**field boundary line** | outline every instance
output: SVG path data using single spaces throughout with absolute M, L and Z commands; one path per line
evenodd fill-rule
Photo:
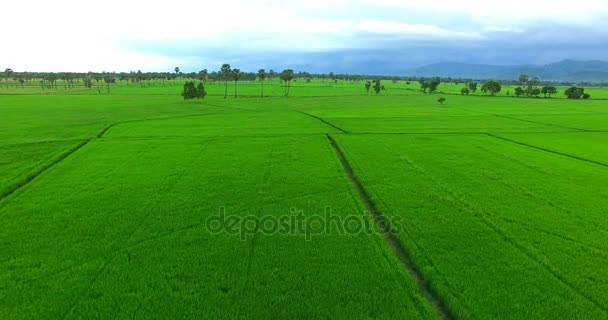
M 581 157 L 566 153 L 545 148 L 518 141 L 503 137 L 490 133 L 485 133 L 489 136 L 493 138 L 505 141 L 522 146 L 558 155 L 576 160 L 586 162 L 605 167 L 608 167 L 608 164 L 602 162 Z
M 525 122 L 536 124 L 546 125 L 547 126 L 551 126 L 564 129 L 575 130 L 585 132 L 588 130 L 572 127 L 559 125 L 548 123 L 541 122 L 532 120 L 522 119 L 510 116 L 497 114 L 493 114 L 494 116 L 507 119 Z
M 408 252 L 402 244 L 397 240 L 391 232 L 385 234 L 384 239 L 402 264 L 405 270 L 415 281 L 420 292 L 427 301 L 432 307 L 439 319 L 449 320 L 454 318 L 444 304 L 441 298 L 430 286 L 428 282 L 410 258 Z M 326 134 L 327 139 L 339 160 L 347 177 L 358 194 L 365 207 L 372 217 L 378 228 L 383 229 L 387 228 L 391 229 L 386 218 L 379 211 L 363 186 L 356 176 L 351 166 L 340 147 L 330 134 Z M 385 225 L 385 228 L 381 228 L 381 224 Z
M 452 197 L 454 202 L 457 202 L 463 205 L 463 210 L 471 213 L 474 217 L 478 218 L 481 223 L 491 230 L 503 241 L 515 249 L 533 262 L 537 264 L 551 275 L 555 279 L 560 283 L 569 288 L 571 291 L 585 299 L 597 307 L 605 313 L 608 313 L 608 309 L 591 295 L 587 294 L 585 290 L 580 289 L 560 274 L 552 265 L 547 262 L 548 259 L 541 253 L 537 253 L 534 249 L 530 249 L 520 243 L 492 221 L 493 216 L 485 210 L 477 207 L 466 200 L 463 197 L 433 175 L 419 166 L 402 154 L 397 152 L 403 161 L 425 176 L 441 190 Z M 388 149 L 391 150 L 389 146 L 385 143 Z
M 302 111 L 296 110 L 296 112 L 300 113 L 318 120 L 324 123 L 325 124 L 330 126 L 338 130 L 343 133 L 348 134 L 349 132 L 343 129 L 324 119 L 319 117 Z
M 65 152 L 61 154 L 56 158 L 43 166 L 37 170 L 27 175 L 24 179 L 17 183 L 11 188 L 1 193 L 0 194 L 0 202 L 4 201 L 7 198 L 16 193 L 16 192 L 30 184 L 33 180 L 59 163 L 83 147 L 91 141 L 91 139 L 87 140 L 83 140 L 75 146 L 69 149 Z
M 20 190 L 28 186 L 31 182 L 63 161 L 76 152 L 81 149 L 92 141 L 96 138 L 100 138 L 106 132 L 115 124 L 113 124 L 103 128 L 94 138 L 86 139 L 83 140 L 79 143 L 66 151 L 53 160 L 44 165 L 40 168 L 32 173 L 28 174 L 24 179 L 15 185 L 11 188 L 4 192 L 0 193 L 0 205 L 6 199 Z

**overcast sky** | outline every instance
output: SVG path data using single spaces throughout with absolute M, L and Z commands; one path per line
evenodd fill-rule
M 608 0 L 549 1 L 511 0 L 507 1 L 439 0 L 432 1 L 404 0 L 175 0 L 168 1 L 106 0 L 93 2 L 78 0 L 43 0 L 13 1 L 2 2 L 2 46 L 0 50 L 0 68 L 10 67 L 16 71 L 169 71 L 178 65 L 183 71 L 216 70 L 225 62 L 245 70 L 293 68 L 297 71 L 367 73 L 397 73 L 409 68 L 436 62 L 457 62 L 499 64 L 541 64 L 569 58 L 582 60 L 597 59 L 608 60 Z

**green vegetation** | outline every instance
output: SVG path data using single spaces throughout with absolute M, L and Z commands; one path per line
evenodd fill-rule
M 195 74 L 206 99 L 181 99 L 201 92 L 176 69 L 171 79 L 147 80 L 144 73 L 135 73 L 139 81 L 104 82 L 104 76 L 88 78 L 86 87 L 77 79 L 54 79 L 52 85 L 0 88 L 0 250 L 0 319 L 46 318 L 336 318 L 475 319 L 606 319 L 608 315 L 608 277 L 605 209 L 608 205 L 608 115 L 605 101 L 595 99 L 608 96 L 608 90 L 592 87 L 594 99 L 571 99 L 527 78 L 519 86 L 524 97 L 547 93 L 547 99 L 515 99 L 506 97 L 505 91 L 518 92 L 513 85 L 487 81 L 480 90 L 488 96 L 477 95 L 477 84 L 428 80 L 425 94 L 421 83 L 375 79 L 345 80 L 333 74 L 327 78 L 298 77 L 291 69 L 280 73 L 261 70 L 251 80 L 248 74 L 225 64 L 211 81 L 206 69 Z M 297 214 L 320 223 L 329 211 L 336 219 L 356 219 L 371 230 L 345 232 L 339 223 L 300 232 L 294 220 L 284 222 L 290 233 L 267 232 L 265 222 Z M 249 221 L 236 231 L 211 229 L 209 219 L 224 215 Z M 393 233 L 383 234 L 380 222 L 388 224 Z

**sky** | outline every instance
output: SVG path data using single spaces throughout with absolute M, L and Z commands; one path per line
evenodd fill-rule
M 505 1 L 451 0 L 422 1 L 418 0 L 178 0 L 165 1 L 111 0 L 92 2 L 77 0 L 45 0 L 13 1 L 2 3 L 2 45 L 0 49 L 0 68 L 9 67 L 16 71 L 63 71 L 67 72 L 106 71 L 170 71 L 179 66 L 182 71 L 218 70 L 223 62 L 246 71 L 292 68 L 296 71 L 381 74 L 398 74 L 412 68 L 437 62 L 458 62 L 503 65 L 552 63 L 563 59 L 590 60 L 608 60 L 608 0 L 548 1 L 513 0 Z

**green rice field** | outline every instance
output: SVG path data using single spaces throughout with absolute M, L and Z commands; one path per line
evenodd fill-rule
M 389 82 L 380 95 L 366 94 L 361 83 L 295 83 L 287 99 L 278 81 L 266 83 L 266 97 L 261 99 L 259 83 L 239 83 L 240 98 L 235 99 L 231 83 L 228 100 L 223 98 L 223 83 L 209 83 L 205 100 L 184 101 L 179 95 L 182 82 L 158 86 L 116 85 L 109 94 L 83 89 L 42 91 L 38 88 L 0 90 L 0 319 L 144 319 L 171 318 L 289 319 L 298 318 L 341 319 L 608 319 L 608 100 L 608 89 L 591 88 L 592 100 L 564 100 L 562 87 L 555 100 L 457 94 L 462 85 L 442 84 L 438 94 L 420 94 L 417 83 Z

